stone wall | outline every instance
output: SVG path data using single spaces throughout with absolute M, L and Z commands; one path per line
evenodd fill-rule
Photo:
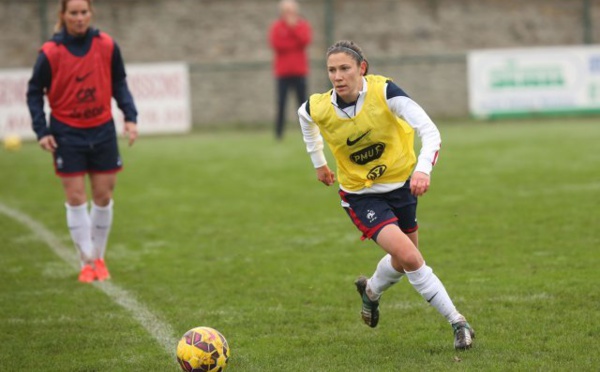
M 327 35 L 332 35 L 332 39 L 351 39 L 361 45 L 371 63 L 371 71 L 392 77 L 434 117 L 467 116 L 466 52 L 471 49 L 540 46 L 575 45 L 584 43 L 584 0 L 300 0 L 302 12 L 313 24 L 314 40 L 309 51 L 312 62 L 309 91 L 315 92 L 329 89 L 323 57 L 329 42 Z M 277 14 L 277 0 L 96 0 L 94 24 L 114 37 L 120 45 L 126 62 L 133 63 L 168 61 L 185 61 L 190 64 L 194 124 L 198 126 L 233 125 L 247 126 L 270 123 L 274 116 L 274 83 L 271 71 L 271 51 L 267 43 L 267 29 Z M 32 65 L 44 34 L 49 35 L 56 20 L 56 0 L 0 0 L 0 68 L 28 67 Z M 591 12 L 590 19 L 597 21 L 591 28 L 593 42 L 600 42 L 600 0 L 589 0 Z M 293 99 L 289 105 L 289 122 L 294 121 L 296 103 Z M 325 25 L 329 9 L 333 15 L 333 24 Z

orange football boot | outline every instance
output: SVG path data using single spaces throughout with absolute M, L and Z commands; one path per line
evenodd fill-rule
M 102 281 L 109 279 L 110 279 L 110 274 L 103 259 L 97 259 L 94 261 L 95 271 L 95 275 L 97 279 L 97 280 Z
M 78 280 L 83 283 L 90 283 L 94 281 L 96 277 L 94 270 L 91 265 L 87 264 L 83 266 L 79 275 Z

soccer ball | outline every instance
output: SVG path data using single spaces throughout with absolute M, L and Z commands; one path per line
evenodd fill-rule
M 15 134 L 10 134 L 5 136 L 3 140 L 3 144 L 4 148 L 8 151 L 17 151 L 21 148 L 22 142 L 20 136 L 19 136 Z
M 230 354 L 230 350 L 227 342 L 223 335 L 215 329 L 208 327 L 196 327 L 186 332 L 180 340 L 178 344 L 176 353 L 178 362 L 183 371 L 192 372 L 221 372 L 225 371 Z

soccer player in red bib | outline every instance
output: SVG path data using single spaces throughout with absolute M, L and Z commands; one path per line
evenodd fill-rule
M 38 142 L 42 149 L 52 153 L 55 172 L 61 179 L 66 198 L 66 218 L 71 237 L 80 254 L 81 266 L 79 281 L 89 283 L 95 280 L 103 281 L 110 277 L 104 258 L 107 242 L 113 219 L 113 192 L 116 182 L 116 175 L 123 167 L 119 152 L 115 127 L 111 110 L 111 99 L 114 97 L 125 118 L 125 131 L 131 147 L 137 137 L 137 110 L 127 85 L 124 63 L 118 46 L 110 36 L 90 26 L 93 12 L 91 0 L 60 0 L 58 22 L 53 37 L 41 47 L 28 86 L 27 101 Z M 86 190 L 86 175 L 90 177 L 92 206 L 88 208 L 88 196 Z M 44 94 L 48 100 L 50 108 L 49 124 L 44 112 Z
M 370 278 L 360 276 L 355 283 L 362 300 L 361 317 L 369 327 L 376 327 L 379 320 L 379 300 L 383 292 L 405 276 L 418 293 L 447 319 L 454 331 L 454 345 L 457 350 L 471 348 L 474 332 L 464 316 L 457 311 L 443 284 L 426 263 L 418 248 L 418 227 L 416 217 L 417 199 L 429 190 L 431 171 L 437 160 L 441 139 L 438 129 L 421 107 L 390 79 L 376 75 L 367 75 L 368 63 L 360 47 L 350 41 L 339 41 L 329 48 L 326 55 L 328 73 L 333 89 L 325 93 L 312 95 L 298 110 L 302 133 L 319 181 L 328 186 L 335 184 L 336 176 L 329 168 L 323 152 L 323 138 L 327 142 L 335 159 L 342 206 L 362 234 L 363 239 L 373 239 L 386 253 Z M 419 135 L 422 145 L 418 158 L 414 150 L 414 132 Z

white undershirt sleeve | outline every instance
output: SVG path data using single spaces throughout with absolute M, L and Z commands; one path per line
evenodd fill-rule
M 418 157 L 417 164 L 414 171 L 418 171 L 429 175 L 433 167 L 437 161 L 438 154 L 441 146 L 441 137 L 437 127 L 422 108 L 417 103 L 407 96 L 397 96 L 387 100 L 388 105 L 394 113 L 405 120 L 417 133 L 421 141 L 421 149 Z
M 320 133 L 319 127 L 314 122 L 306 110 L 306 102 L 301 105 L 298 111 L 299 120 L 304 141 L 306 145 L 306 149 L 310 156 L 312 162 L 315 168 L 318 168 L 327 164 L 323 149 L 324 147 L 323 139 Z

